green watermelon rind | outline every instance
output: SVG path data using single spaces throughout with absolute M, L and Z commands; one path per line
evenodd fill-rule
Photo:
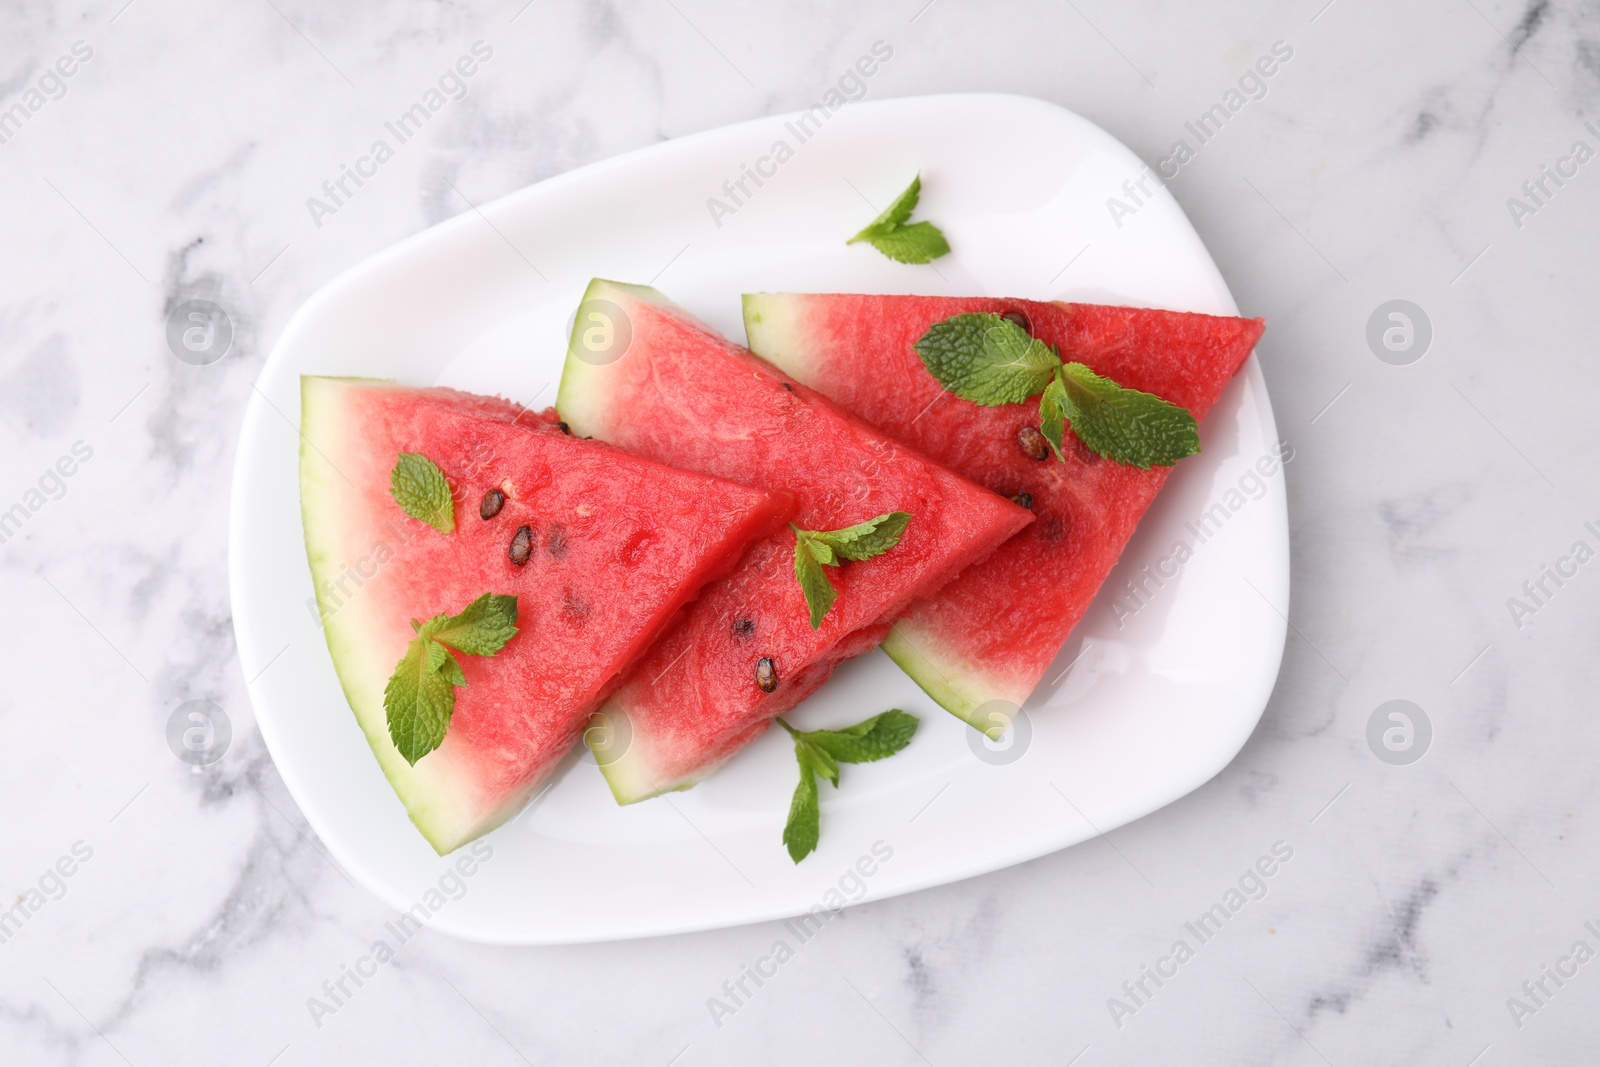
M 454 799 L 461 796 L 462 783 L 442 763 L 409 765 L 390 739 L 381 691 L 363 692 L 363 677 L 388 677 L 393 665 L 360 668 L 364 652 L 353 604 L 337 609 L 324 592 L 339 575 L 339 559 L 332 543 L 341 503 L 351 496 L 331 461 L 316 444 L 330 441 L 344 429 L 338 425 L 338 388 L 347 381 L 370 387 L 382 384 L 371 379 L 302 376 L 299 479 L 303 530 L 324 636 L 344 695 L 383 772 L 419 831 L 439 855 L 444 855 L 500 825 L 521 810 L 523 797 L 504 805 L 491 820 L 468 821 Z
M 810 355 L 800 347 L 805 334 L 797 327 L 795 307 L 799 302 L 793 294 L 756 293 L 742 295 L 742 309 L 747 347 L 803 384 L 815 386 L 809 375 L 813 365 Z
M 1029 695 L 1025 692 L 1008 691 L 998 680 L 974 668 L 956 668 L 954 658 L 948 650 L 927 654 L 923 650 L 931 641 L 930 634 L 914 640 L 910 635 L 910 620 L 902 619 L 889 633 L 881 647 L 891 660 L 937 703 L 955 716 L 996 741 L 1004 736 L 1012 717 L 1006 714 L 1007 707 L 1018 707 Z M 995 714 L 1000 715 L 1005 721 L 997 722 Z M 938 655 L 938 662 L 933 662 L 932 655 Z
M 605 440 L 605 431 L 609 423 L 611 391 L 607 382 L 608 370 L 616 362 L 599 364 L 584 360 L 577 355 L 578 335 L 584 324 L 576 317 L 569 340 L 556 400 L 556 408 L 573 433 L 579 436 L 595 436 Z M 608 300 L 618 305 L 617 298 L 660 306 L 682 314 L 682 310 L 652 287 L 595 278 L 590 282 L 579 305 L 580 311 L 593 301 Z M 617 359 L 627 358 L 625 350 Z
M 688 790 L 713 773 L 721 764 L 714 765 L 691 777 L 663 785 L 651 775 L 652 762 L 643 748 L 635 744 L 632 729 L 623 731 L 622 751 L 613 757 L 607 750 L 611 747 L 602 738 L 614 736 L 617 731 L 601 728 L 608 719 L 627 718 L 627 710 L 613 699 L 607 701 L 594 715 L 584 738 L 616 802 L 624 806 L 670 793 Z

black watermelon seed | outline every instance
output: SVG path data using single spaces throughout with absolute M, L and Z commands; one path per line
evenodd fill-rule
M 1000 317 L 1005 320 L 1013 323 L 1026 332 L 1032 333 L 1030 323 L 1026 315 L 1019 311 L 1010 310 L 1005 312 L 1001 313 Z
M 533 535 L 530 526 L 524 525 L 518 528 L 511 542 L 508 555 L 511 563 L 519 567 L 524 566 L 529 560 L 533 547 Z
M 777 672 L 772 660 L 767 657 L 761 657 L 757 662 L 755 675 L 758 688 L 764 693 L 770 693 L 774 692 L 778 684 Z
M 564 528 L 557 523 L 551 527 L 547 543 L 547 550 L 552 557 L 558 559 L 564 558 L 567 553 L 568 549 Z
M 740 640 L 746 640 L 753 635 L 755 628 L 753 620 L 746 618 L 741 618 L 734 623 L 733 629 L 733 633 L 736 638 Z
M 485 493 L 480 503 L 479 513 L 481 519 L 488 520 L 496 516 L 502 509 L 506 499 L 505 493 L 497 487 Z
M 1048 458 L 1050 453 L 1049 443 L 1039 428 L 1031 425 L 1022 427 L 1018 432 L 1017 436 L 1018 444 L 1026 455 L 1033 460 L 1042 461 Z
M 563 421 L 558 421 L 557 426 L 563 434 L 570 436 L 571 432 L 569 425 Z
M 792 393 L 794 392 L 793 386 L 787 382 L 782 383 L 783 388 Z
M 1031 510 L 1033 506 L 1033 498 L 1031 494 L 1026 492 L 1021 492 L 1011 497 L 1012 501 L 1019 506 Z

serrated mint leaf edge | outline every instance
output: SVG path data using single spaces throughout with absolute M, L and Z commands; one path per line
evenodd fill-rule
M 384 702 L 386 723 L 391 741 L 410 766 L 440 746 L 448 729 L 455 703 L 454 686 L 449 676 L 429 667 L 431 652 L 427 639 L 418 637 L 411 641 L 385 687 Z M 423 701 L 429 698 L 438 706 L 430 707 Z
M 455 650 L 467 654 L 494 655 L 518 632 L 515 625 L 517 598 L 511 595 L 484 593 L 455 616 L 440 612 L 422 624 L 413 618 L 410 623 L 417 635 L 408 643 L 406 651 L 387 681 L 384 692 L 385 719 L 391 741 L 411 766 L 441 745 L 453 715 L 455 700 L 454 688 L 467 686 L 464 673 L 455 655 L 441 640 L 449 641 L 449 627 L 481 604 L 484 611 L 510 609 L 511 633 L 490 651 L 479 653 L 461 647 Z M 435 689 L 435 696 L 444 705 L 443 722 L 434 738 L 432 729 L 420 736 L 415 723 L 404 721 L 408 715 L 417 718 L 417 701 L 422 698 L 424 685 L 438 685 L 441 680 L 445 689 Z M 421 660 L 414 668 L 414 685 L 408 690 L 406 667 L 414 655 Z M 409 697 L 413 703 L 409 709 L 401 703 Z
M 874 762 L 895 755 L 909 745 L 920 725 L 920 718 L 895 707 L 843 729 L 807 731 L 799 735 L 809 744 L 826 752 L 837 761 L 851 763 Z M 875 744 L 872 738 L 883 735 Z
M 883 255 L 895 261 L 910 264 L 926 264 L 949 253 L 950 247 L 947 239 L 937 225 L 927 221 L 907 224 L 920 199 L 921 182 L 919 172 L 902 193 L 869 224 L 848 240 L 847 244 L 867 242 Z
M 491 656 L 501 650 L 517 632 L 518 603 L 517 596 L 485 592 L 454 615 L 441 613 L 428 620 L 418 631 L 421 636 L 432 638 L 461 652 L 472 655 Z
M 793 794 L 782 837 L 783 842 L 794 864 L 798 864 L 808 855 L 815 851 L 820 840 L 820 809 L 815 775 L 801 756 L 797 741 L 797 762 L 799 766 L 799 781 Z
M 1101 375 L 1085 364 L 1074 361 L 1063 365 L 1055 380 L 1062 385 L 1061 400 L 1072 431 L 1090 450 L 1105 458 L 1144 470 L 1157 466 L 1171 467 L 1182 459 L 1201 452 L 1197 421 L 1188 409 L 1150 393 L 1124 386 L 1107 376 Z M 1139 443 L 1104 431 L 1096 416 L 1085 416 L 1086 410 L 1074 394 L 1074 388 L 1093 397 L 1101 404 L 1111 406 L 1130 399 L 1146 406 L 1144 411 L 1129 417 L 1139 422 L 1151 416 L 1164 420 L 1171 419 L 1177 428 L 1161 434 L 1170 440 L 1181 440 L 1180 446 L 1155 452 L 1139 451 Z M 1108 386 L 1112 391 L 1110 397 L 1100 396 L 1095 390 Z
M 870 223 L 849 240 L 846 244 L 855 243 L 865 240 L 870 241 L 873 236 L 898 226 L 906 222 L 915 208 L 920 198 L 920 171 L 907 186 L 884 211 L 880 212 Z
M 837 593 L 827 575 L 823 564 L 813 552 L 811 540 L 805 536 L 804 531 L 797 531 L 794 565 L 795 577 L 801 588 L 808 610 L 810 623 L 813 630 L 817 630 L 837 599 Z
M 1050 347 L 1032 337 L 1018 325 L 990 312 L 970 312 L 954 315 L 931 325 L 913 346 L 926 369 L 944 389 L 965 400 L 987 407 L 1025 401 L 1047 387 L 1061 361 Z M 996 340 L 1005 337 L 1009 343 Z
M 391 471 L 390 495 L 408 516 L 425 523 L 446 534 L 453 533 L 455 528 L 453 495 L 447 480 L 439 466 L 422 453 L 400 452 Z
M 950 253 L 950 245 L 940 229 L 931 222 L 923 221 L 909 225 L 867 234 L 864 239 L 883 255 L 897 262 L 913 265 L 923 265 Z

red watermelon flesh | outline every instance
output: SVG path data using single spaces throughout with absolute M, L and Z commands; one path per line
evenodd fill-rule
M 745 296 L 746 331 L 752 350 L 873 425 L 1000 494 L 1030 494 L 1036 522 L 985 561 L 916 606 L 885 643 L 885 650 L 944 707 L 996 738 L 1030 694 L 1101 586 L 1172 468 L 1137 469 L 1097 456 L 1068 434 L 1064 462 L 1031 458 L 1019 442 L 1018 430 L 1039 425 L 1037 400 L 998 407 L 983 407 L 949 394 L 926 369 L 913 346 L 932 325 L 956 314 L 1021 312 L 1034 336 L 1056 346 L 1065 361 L 1078 361 L 1126 386 L 1158 395 L 1202 417 L 1251 352 L 1265 325 L 1262 320 L 1111 306 L 986 298 L 763 293 Z
M 884 436 L 697 321 L 653 289 L 595 280 L 582 305 L 625 317 L 632 342 L 615 362 L 599 364 L 582 359 L 576 332 L 556 405 L 575 433 L 590 434 L 663 462 L 794 493 L 799 528 L 831 531 L 897 510 L 914 515 L 900 544 L 883 555 L 828 571 L 839 597 L 815 631 L 794 571 L 795 536 L 788 530 L 754 545 L 736 571 L 708 587 L 673 631 L 636 666 L 601 711 L 608 729 L 590 731 L 591 743 L 616 797 L 623 804 L 695 783 L 824 682 L 838 662 L 876 646 L 905 608 L 987 554 L 1030 521 L 1028 512 Z M 778 686 L 769 694 L 758 687 L 755 674 L 761 658 L 773 660 Z
M 373 751 L 418 828 L 442 855 L 514 816 L 577 739 L 589 715 L 627 664 L 643 652 L 702 585 L 730 569 L 750 541 L 780 528 L 792 509 L 788 497 L 669 467 L 564 434 L 551 419 L 497 399 L 439 389 L 409 389 L 374 379 L 302 378 L 301 497 L 306 540 L 323 628 L 341 684 Z M 493 657 L 458 656 L 465 677 L 442 745 L 410 766 L 396 750 L 387 728 L 383 689 L 414 635 L 409 621 L 460 610 L 485 591 L 517 596 L 519 632 Z M 455 530 L 449 535 L 406 515 L 390 495 L 390 473 L 400 451 L 421 453 L 441 468 L 454 491 Z M 509 543 L 524 524 L 533 536 L 531 557 L 520 567 L 509 561 Z M 507 495 L 499 514 L 481 519 L 480 502 L 494 488 Z

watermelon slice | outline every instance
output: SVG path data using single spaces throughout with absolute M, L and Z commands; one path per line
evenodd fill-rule
M 795 536 L 788 530 L 753 546 L 736 572 L 708 587 L 684 618 L 634 669 L 601 710 L 605 729 L 589 731 L 590 742 L 619 803 L 693 785 L 824 682 L 838 662 L 878 645 L 895 619 L 917 598 L 932 592 L 1032 521 L 1028 512 L 885 437 L 725 339 L 650 288 L 595 280 L 581 306 L 556 405 L 573 430 L 680 467 L 791 491 L 796 499 L 795 525 L 808 530 L 836 530 L 897 510 L 914 515 L 899 544 L 885 554 L 830 572 L 838 599 L 815 630 L 794 569 Z M 589 328 L 599 339 L 632 337 L 597 359 L 582 332 Z
M 307 377 L 302 379 L 301 498 L 307 549 L 325 635 L 342 687 L 379 762 L 417 827 L 441 855 L 512 817 L 578 738 L 587 717 L 626 664 L 640 655 L 698 588 L 733 565 L 748 542 L 781 527 L 792 507 L 787 497 L 662 465 L 568 436 L 553 422 L 506 402 L 442 389 L 406 389 L 387 381 Z M 398 753 L 387 728 L 383 689 L 414 635 L 409 621 L 459 611 L 485 591 L 517 596 L 519 632 L 493 657 L 458 656 L 465 676 L 443 744 L 411 765 Z M 405 514 L 390 495 L 390 473 L 400 451 L 421 453 L 443 470 L 454 494 L 455 528 L 448 535 Z M 509 546 L 526 527 L 530 553 L 520 567 L 510 560 Z M 481 501 L 494 489 L 505 495 L 497 514 L 480 518 Z
M 1033 335 L 1057 347 L 1064 360 L 1080 362 L 1123 385 L 1161 396 L 1201 418 L 1251 352 L 1264 327 L 1264 321 L 1134 308 L 1005 299 L 764 293 L 744 296 L 745 327 L 752 350 L 873 425 L 997 492 L 1029 501 L 1037 522 L 986 561 L 914 608 L 884 643 L 886 652 L 942 706 L 997 739 L 1032 691 L 1106 579 L 1171 468 L 1141 470 L 1099 457 L 1068 435 L 1065 463 L 1026 448 L 1018 432 L 1039 426 L 1038 401 L 986 408 L 950 395 L 926 369 L 913 346 L 931 325 L 962 312 L 1021 313 Z

